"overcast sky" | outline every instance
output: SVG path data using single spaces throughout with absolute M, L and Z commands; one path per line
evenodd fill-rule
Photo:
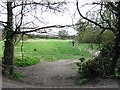
M 75 23 L 79 20 L 80 16 L 79 15 L 76 11 L 76 4 L 75 6 L 76 0 L 66 0 L 66 1 L 70 2 L 74 2 L 69 4 L 68 5 L 69 11 L 61 14 L 55 15 L 54 13 L 53 15 L 49 14 L 48 15 L 48 16 L 45 15 L 47 15 L 47 14 L 43 13 L 45 14 L 44 16 L 46 16 L 47 19 L 48 20 L 49 20 L 51 25 L 52 24 L 55 25 L 53 24 L 67 25 L 74 23 Z M 93 8 L 95 6 L 89 5 L 85 5 L 87 3 L 97 2 L 100 0 L 79 0 L 79 3 L 80 9 L 83 15 L 85 15 L 87 11 Z M 77 33 L 76 32 L 73 28 L 69 28 L 67 29 L 69 33 L 69 34 L 73 35 Z M 82 7 L 84 5 L 86 6 Z M 75 14 L 75 16 L 72 15 Z
M 79 19 L 80 17 L 76 11 L 76 4 L 75 6 L 76 0 L 67 0 L 65 1 L 72 2 L 74 3 L 70 3 L 66 6 L 68 7 L 68 11 L 64 12 L 65 13 L 60 13 L 56 15 L 57 14 L 50 14 L 46 12 L 47 13 L 43 13 L 44 19 L 45 17 L 48 22 L 49 22 L 48 25 L 56 25 L 54 24 L 63 25 L 71 25 L 73 22 L 75 24 Z M 80 9 L 83 15 L 85 15 L 87 11 L 91 9 L 92 8 L 94 7 L 90 5 L 85 5 L 83 8 L 82 6 L 87 3 L 96 2 L 97 1 L 98 3 L 99 0 L 79 0 L 79 3 Z M 69 34 L 73 35 L 77 33 L 73 28 L 69 28 L 67 29 L 69 33 Z M 54 33 L 55 32 L 60 29 L 54 29 Z M 75 15 L 76 16 L 73 15 L 74 13 Z M 58 0 L 60 1 L 62 0 Z
M 69 25 L 73 23 L 76 23 L 79 19 L 80 18 L 77 12 L 76 11 L 76 6 L 75 4 L 76 0 L 66 0 L 66 1 L 70 2 L 74 2 L 73 3 L 69 3 L 67 6 L 67 10 L 69 10 L 64 12 L 65 13 L 59 13 L 53 14 L 55 13 L 51 14 L 53 13 L 49 14 L 51 13 L 47 12 L 42 13 L 42 18 L 43 18 L 42 20 L 46 22 L 46 25 L 57 25 L 55 24 L 60 25 Z M 89 3 L 98 1 L 100 0 L 78 0 L 79 2 L 80 9 L 83 15 L 94 6 L 87 5 L 83 7 L 82 7 L 85 3 Z M 72 35 L 76 34 L 75 30 L 72 28 L 66 29 L 70 32 L 68 33 Z M 31 20 L 29 19 L 33 20 L 32 19 L 34 20 L 35 19 L 33 18 L 29 15 L 27 15 L 26 20 Z M 39 25 L 38 21 L 35 20 L 35 21 L 33 22 L 39 26 L 43 26 L 43 24 L 41 24 Z M 4 16 L 0 16 L 1 17 L 0 20 L 5 19 L 5 18 Z M 17 9 L 13 11 L 15 12 L 15 13 L 19 10 Z M 60 29 L 54 29 L 54 32 L 58 30 Z M 0 13 L 2 11 L 1 7 L 0 9 Z M 63 1 L 65 0 L 58 0 L 59 1 Z M 52 1 L 56 1 L 56 0 L 52 0 Z M 72 15 L 75 14 L 75 16 Z

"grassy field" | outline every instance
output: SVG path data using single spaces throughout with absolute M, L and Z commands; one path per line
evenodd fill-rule
M 21 61 L 21 43 L 18 43 L 15 47 L 15 64 L 19 66 L 25 66 L 35 64 L 39 62 L 39 60 L 55 61 L 55 60 L 72 59 L 78 59 L 82 57 L 86 57 L 84 58 L 89 59 L 91 58 L 91 55 L 86 49 L 90 48 L 90 45 L 86 44 L 75 45 L 73 48 L 71 41 L 72 40 L 66 40 L 50 39 L 39 39 L 33 40 L 35 39 L 30 39 L 24 42 L 23 51 L 24 55 L 24 59 L 25 60 Z

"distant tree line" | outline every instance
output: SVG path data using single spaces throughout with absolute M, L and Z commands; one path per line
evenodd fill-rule
M 53 36 L 47 35 L 41 35 L 29 34 L 25 34 L 24 36 L 29 39 L 31 38 L 36 39 L 34 38 L 47 39 L 75 39 L 77 37 L 74 35 L 69 36 L 65 36 L 53 35 L 55 36 L 51 35 Z

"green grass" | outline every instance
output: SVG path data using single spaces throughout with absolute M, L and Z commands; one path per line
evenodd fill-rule
M 82 57 L 85 57 L 85 59 L 90 59 L 92 56 L 91 55 L 86 49 L 90 48 L 91 47 L 87 44 L 83 44 L 77 45 L 74 47 L 72 45 L 71 40 L 67 40 L 51 39 L 29 39 L 24 42 L 23 50 L 24 56 L 23 60 L 21 60 L 21 43 L 18 43 L 15 47 L 15 62 L 14 60 L 15 65 L 20 66 L 27 66 L 35 64 L 39 62 L 39 60 L 42 60 L 53 61 L 67 59 L 78 59 Z M 79 48 L 80 46 L 81 50 Z
M 56 40 L 50 39 L 45 40 L 41 39 L 43 40 L 39 39 L 40 40 L 36 39 L 38 40 L 29 40 L 25 42 L 23 47 L 24 51 L 24 55 L 28 57 L 32 57 L 30 56 L 35 57 L 41 59 L 43 59 L 49 61 L 53 61 L 63 59 L 77 59 L 81 57 L 81 56 L 85 56 L 86 58 L 90 58 L 91 56 L 89 52 L 88 54 L 88 51 L 83 50 L 81 51 L 77 48 L 79 47 L 73 47 L 70 41 L 71 40 L 58 40 L 54 39 Z M 20 50 L 20 46 L 21 46 L 19 42 L 19 46 L 18 44 L 15 48 L 15 56 L 21 56 Z M 85 48 L 87 46 L 86 44 Z M 33 50 L 37 49 L 36 50 L 36 51 Z M 83 44 L 82 46 L 84 46 Z
M 19 80 L 25 76 L 19 72 L 14 72 L 12 76 L 12 78 L 17 79 L 15 80 Z
M 80 49 L 86 50 L 91 49 L 96 50 L 96 51 L 100 49 L 98 44 L 91 44 L 87 43 L 89 44 L 85 43 L 80 43 L 79 46 Z

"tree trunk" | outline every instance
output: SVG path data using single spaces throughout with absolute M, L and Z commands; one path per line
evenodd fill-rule
M 115 68 L 118 66 L 116 66 L 119 58 L 120 56 L 120 0 L 118 3 L 117 9 L 118 8 L 117 14 L 116 19 L 117 17 L 117 26 L 116 24 L 117 28 L 117 32 L 118 31 L 116 36 L 114 48 L 114 51 L 113 56 L 114 54 L 112 61 L 112 68 L 115 74 Z
M 4 46 L 4 50 L 3 63 L 2 61 L 3 67 L 3 71 L 2 69 L 3 74 L 5 74 L 9 75 L 13 74 L 13 67 L 14 53 L 14 45 L 13 36 L 14 38 L 13 32 L 14 34 L 13 29 L 13 19 L 12 6 L 12 2 L 7 2 L 7 25 L 4 30 L 5 30 L 5 37 Z

